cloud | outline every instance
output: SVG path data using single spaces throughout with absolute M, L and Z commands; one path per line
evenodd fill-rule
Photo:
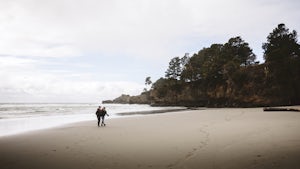
M 100 102 L 101 100 L 110 99 L 117 97 L 122 93 L 127 93 L 133 95 L 139 94 L 142 90 L 143 86 L 135 82 L 119 81 L 97 81 L 93 80 L 93 75 L 79 74 L 61 71 L 48 72 L 40 67 L 44 62 L 39 60 L 19 58 L 15 57 L 3 57 L 2 55 L 0 65 L 0 77 L 2 82 L 0 84 L 0 102 L 77 102 Z
M 299 19 L 298 2 L 292 0 L 288 1 L 269 0 L 257 1 L 245 1 L 235 0 L 223 1 L 213 0 L 209 1 L 183 0 L 150 1 L 146 0 L 131 0 L 125 1 L 121 0 L 105 1 L 90 0 L 86 1 L 78 0 L 71 1 L 65 0 L 39 1 L 35 0 L 25 1 L 16 0 L 2 3 L 1 15 L 0 52 L 4 54 L 51 57 L 84 56 L 87 52 L 101 53 L 105 55 L 115 56 L 122 54 L 134 57 L 159 58 L 167 58 L 193 50 L 194 43 L 199 43 L 198 51 L 204 46 L 209 38 L 211 43 L 219 43 L 225 41 L 234 36 L 242 35 L 246 41 L 250 41 L 250 44 L 259 44 L 259 48 L 269 32 L 280 22 L 291 22 L 291 26 L 299 27 L 295 20 Z
M 2 11 L 0 15 L 8 16 L 2 20 L 2 40 L 0 46 L 2 54 L 5 54 L 54 57 L 63 56 L 74 56 L 82 55 L 88 51 L 94 51 L 108 54 L 113 53 L 137 56 L 142 57 L 169 57 L 166 51 L 170 49 L 173 43 L 183 36 L 188 25 L 187 21 L 184 19 L 189 17 L 182 15 L 180 4 L 176 3 L 163 3 L 157 0 L 155 3 L 147 1 L 75 1 L 71 3 L 68 1 L 53 1 L 40 3 L 40 1 L 22 2 L 24 1 L 14 1 L 5 5 L 7 9 Z M 156 51 L 154 56 L 152 51 Z
M 154 80 L 162 76 L 171 58 L 177 56 L 182 56 L 187 52 L 192 54 L 214 43 L 225 43 L 230 37 L 241 36 L 253 48 L 260 61 L 263 61 L 261 46 L 270 32 L 280 23 L 284 23 L 291 29 L 300 30 L 300 21 L 299 1 L 293 0 L 280 1 L 276 0 L 255 0 L 251 1 L 231 0 L 224 1 L 216 0 L 125 0 L 111 0 L 107 1 L 101 0 L 56 0 L 46 1 L 36 0 L 14 0 L 10 1 L 0 1 L 0 76 L 1 80 L 0 89 L 0 101 L 22 101 L 26 100 L 35 101 L 67 101 L 81 101 L 88 100 L 92 101 L 104 98 L 113 98 L 123 93 L 138 94 L 143 88 L 142 82 L 146 76 L 155 76 Z

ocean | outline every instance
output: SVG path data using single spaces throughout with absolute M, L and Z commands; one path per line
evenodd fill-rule
M 0 103 L 0 136 L 4 136 L 17 134 L 35 130 L 37 130 L 54 127 L 76 122 L 94 120 L 96 121 L 96 117 L 95 113 L 99 105 L 100 104 L 88 103 L 69 103 L 65 104 L 49 103 L 29 103 Z M 126 117 L 117 114 L 133 114 L 136 112 L 146 112 L 175 109 L 178 109 L 178 107 L 152 107 L 149 105 L 125 104 L 101 104 L 101 106 L 105 106 L 110 118 L 117 118 Z

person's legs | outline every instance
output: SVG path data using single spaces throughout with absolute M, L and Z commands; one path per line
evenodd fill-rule
M 104 119 L 105 116 L 101 116 L 102 121 L 101 126 L 105 126 Z
M 98 126 L 99 128 L 100 120 L 100 116 L 97 116 L 98 122 Z

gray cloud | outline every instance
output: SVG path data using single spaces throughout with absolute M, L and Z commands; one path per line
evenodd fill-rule
M 12 101 L 17 98 L 29 98 L 34 99 L 42 97 L 51 100 L 61 92 L 65 99 L 70 99 L 78 93 L 84 97 L 77 100 L 83 100 L 88 97 L 92 100 L 96 100 L 99 96 L 113 97 L 124 92 L 131 94 L 136 94 L 141 90 L 143 81 L 146 76 L 162 75 L 168 63 L 169 59 L 175 56 L 181 56 L 186 52 L 193 53 L 213 43 L 224 43 L 233 36 L 241 36 L 254 50 L 262 62 L 262 53 L 261 44 L 266 41 L 266 37 L 279 23 L 283 22 L 291 29 L 300 30 L 300 3 L 295 0 L 280 1 L 276 0 L 229 0 L 225 1 L 217 0 L 204 1 L 200 0 L 111 0 L 107 1 L 101 0 L 54 0 L 50 1 L 32 0 L 24 1 L 20 0 L 0 1 L 0 76 L 1 80 L 0 89 L 2 101 L 10 97 Z M 138 64 L 149 65 L 150 62 L 153 66 L 145 66 L 137 72 L 137 67 L 132 66 L 122 67 L 128 70 L 120 70 L 120 64 L 113 64 L 120 62 L 125 65 L 129 65 L 137 60 Z M 123 80 L 119 83 L 115 82 L 121 77 L 126 77 L 125 72 L 139 77 L 139 81 Z M 116 80 L 105 83 L 103 80 L 116 77 Z M 97 68 L 99 64 L 106 64 L 101 68 Z

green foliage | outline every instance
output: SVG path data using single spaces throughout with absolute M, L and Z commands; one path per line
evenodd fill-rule
M 151 77 L 146 77 L 145 81 L 145 85 L 151 85 L 152 84 Z
M 249 48 L 248 43 L 244 42 L 240 37 L 230 38 L 226 44 L 212 44 L 209 48 L 205 48 L 199 51 L 198 54 L 195 54 L 186 65 L 186 68 L 182 75 L 184 80 L 189 81 L 196 81 L 202 79 L 211 83 L 209 84 L 219 84 L 223 82 L 225 77 L 223 76 L 227 75 L 227 76 L 231 74 L 235 71 L 241 66 L 248 66 L 254 63 L 256 56 L 252 53 L 252 49 Z
M 182 79 L 187 82 L 196 81 L 200 79 L 201 79 L 200 70 L 201 62 L 197 60 L 199 59 L 195 53 L 189 60 L 189 62 L 187 62 L 181 75 L 181 79 Z
M 151 94 L 152 102 L 157 103 L 171 105 L 176 105 L 183 104 L 188 105 L 215 106 L 265 106 L 283 104 L 300 104 L 300 46 L 297 42 L 297 35 L 296 31 L 289 32 L 284 24 L 279 24 L 267 38 L 267 43 L 263 44 L 265 63 L 259 64 L 255 62 L 256 56 L 252 51 L 248 43 L 238 36 L 231 38 L 224 44 L 212 44 L 209 48 L 204 48 L 190 58 L 187 54 L 183 57 L 174 57 L 170 62 L 164 78 L 157 80 L 152 86 Z
M 171 79 L 179 79 L 179 78 L 181 74 L 181 61 L 179 57 L 175 57 L 169 62 L 169 66 L 166 72 L 165 77 Z
M 238 36 L 239 37 L 231 38 L 224 46 L 223 53 L 225 60 L 225 62 L 229 61 L 233 61 L 235 63 L 239 65 L 246 66 L 253 64 L 256 58 L 255 54 L 252 52 L 252 48 L 251 50 L 248 43 L 247 43 Z
M 221 50 L 221 49 L 223 45 L 218 44 L 214 44 L 209 48 L 205 48 L 199 51 L 198 54 L 194 54 L 193 56 L 185 66 L 186 68 L 183 73 L 183 77 L 181 77 L 187 81 L 197 81 L 201 79 L 209 80 L 216 79 L 218 78 L 220 74 L 219 70 L 220 66 L 218 65 L 219 63 L 219 58 Z
M 166 72 L 165 77 L 168 79 L 173 79 L 180 80 L 182 75 L 182 73 L 185 69 L 186 64 L 189 62 L 190 58 L 188 53 L 186 53 L 182 58 L 176 57 L 172 58 L 170 62 L 169 61 L 169 66 Z
M 277 96 L 282 98 L 282 101 L 291 104 L 299 103 L 300 79 L 299 80 L 300 54 L 300 46 L 297 42 L 297 33 L 295 30 L 291 32 L 289 30 L 284 24 L 279 24 L 269 35 L 267 38 L 267 43 L 263 44 L 265 62 L 268 73 L 269 86 L 273 86 L 274 91 L 273 92 L 277 93 Z

